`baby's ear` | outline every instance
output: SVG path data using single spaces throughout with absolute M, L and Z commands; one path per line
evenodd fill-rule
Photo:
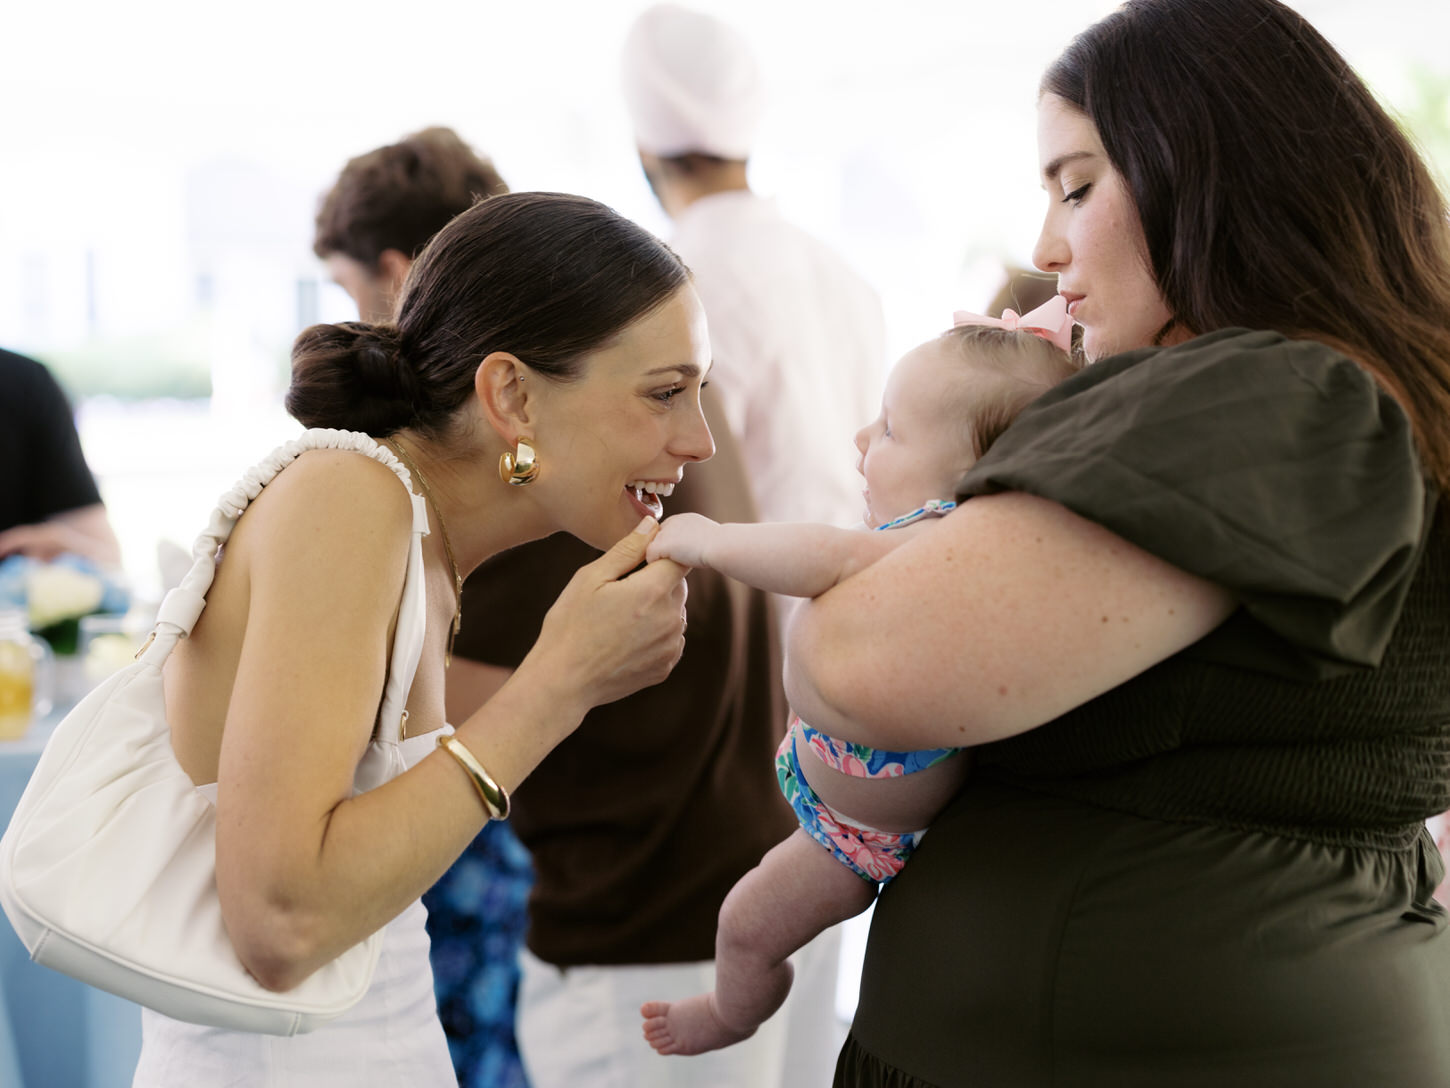
M 507 352 L 492 352 L 482 360 L 475 373 L 475 390 L 483 413 L 499 434 L 508 442 L 516 441 L 518 435 L 531 431 L 533 421 L 530 415 L 530 386 L 528 369 L 518 358 Z

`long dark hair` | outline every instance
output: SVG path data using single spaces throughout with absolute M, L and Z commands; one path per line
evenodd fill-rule
M 1355 359 L 1395 395 L 1412 419 L 1424 466 L 1442 489 L 1450 488 L 1450 229 L 1444 197 L 1410 141 L 1336 50 L 1304 18 L 1275 0 L 1132 0 L 1078 36 L 1045 74 L 1040 90 L 1070 101 L 1092 121 L 1138 208 L 1151 269 L 1177 323 L 1195 334 L 1238 325 L 1324 341 Z
M 583 197 L 548 193 L 515 193 L 487 198 L 452 220 L 428 244 L 408 274 L 395 325 L 350 322 L 305 329 L 294 344 L 287 410 L 304 425 L 360 430 L 379 438 L 408 427 L 439 438 L 445 436 L 457 410 L 473 392 L 476 367 L 491 351 L 510 351 L 534 370 L 562 382 L 578 377 L 581 356 L 605 346 L 628 326 L 658 307 L 689 281 L 680 259 L 654 236 L 606 206 Z

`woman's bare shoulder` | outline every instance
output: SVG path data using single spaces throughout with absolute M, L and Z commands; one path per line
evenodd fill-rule
M 234 549 L 247 553 L 254 580 L 269 569 L 280 576 L 289 571 L 320 575 L 328 582 L 342 573 L 352 576 L 376 574 L 382 581 L 379 591 L 396 578 L 400 586 L 412 519 L 412 501 L 397 475 L 387 466 L 358 452 L 332 449 L 307 450 L 266 485 L 242 517 L 233 538 Z
M 365 501 L 376 516 L 410 519 L 411 505 L 408 493 L 397 474 L 388 466 L 369 456 L 355 451 L 338 449 L 314 449 L 303 452 L 268 484 L 262 493 L 288 497 L 291 502 L 354 504 Z

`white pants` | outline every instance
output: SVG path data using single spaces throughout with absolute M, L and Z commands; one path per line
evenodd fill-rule
M 845 1030 L 835 1015 L 835 985 L 840 940 L 832 928 L 792 957 L 795 979 L 787 1003 L 749 1039 L 730 1047 L 696 1056 L 658 1056 L 644 1040 L 639 1007 L 647 1000 L 678 1000 L 714 988 L 714 961 L 686 964 L 557 968 L 522 950 L 517 1032 L 520 1053 L 532 1088 L 829 1088 Z

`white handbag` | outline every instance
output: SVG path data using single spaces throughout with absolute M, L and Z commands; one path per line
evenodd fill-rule
M 215 808 L 176 761 L 165 715 L 161 668 L 179 639 L 191 633 L 216 570 L 215 556 L 243 511 L 270 480 L 306 449 L 335 448 L 359 451 L 392 468 L 413 498 L 413 524 L 407 571 L 384 694 L 374 734 L 354 781 L 359 792 L 377 785 L 404 769 L 398 746 L 404 707 L 421 652 L 425 618 L 421 540 L 428 530 L 425 500 L 412 492 L 408 470 L 366 435 L 336 430 L 311 430 L 273 452 L 224 495 L 193 550 L 194 564 L 180 586 L 165 597 L 150 638 L 131 664 L 94 689 L 56 726 L 0 844 L 0 905 L 35 961 L 181 1021 L 280 1036 L 308 1032 L 352 1007 L 369 987 L 383 939 L 377 932 L 286 992 L 267 991 L 247 972 L 232 947 L 222 917 L 215 882 Z

